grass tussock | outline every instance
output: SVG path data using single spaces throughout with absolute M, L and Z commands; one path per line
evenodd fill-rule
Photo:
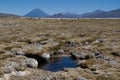
M 4 54 L 6 53 L 0 55 L 0 60 L 5 60 L 5 59 L 14 57 L 14 55 L 8 54 Z

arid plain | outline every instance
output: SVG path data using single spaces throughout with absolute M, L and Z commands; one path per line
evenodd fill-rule
M 120 19 L 38 19 L 16 18 L 0 18 L 0 80 L 120 80 Z M 40 61 L 38 57 L 35 56 L 41 56 L 42 54 L 46 54 L 50 56 L 50 57 L 59 55 L 67 55 L 73 57 L 77 63 L 75 68 L 64 68 L 63 70 L 55 72 L 48 71 L 38 68 L 39 62 Z

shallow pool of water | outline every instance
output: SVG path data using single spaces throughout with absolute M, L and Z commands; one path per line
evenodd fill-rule
M 70 57 L 55 57 L 51 59 L 49 63 L 40 64 L 39 67 L 40 68 L 44 70 L 50 71 L 54 72 L 62 70 L 65 68 L 74 68 L 76 66 L 76 62 Z

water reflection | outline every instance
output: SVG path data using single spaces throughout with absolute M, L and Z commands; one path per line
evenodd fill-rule
M 76 66 L 76 62 L 70 57 L 54 57 L 52 58 L 51 58 L 50 62 L 42 64 L 39 65 L 39 68 L 43 68 L 42 69 L 54 72 L 62 70 L 65 68 L 74 68 Z

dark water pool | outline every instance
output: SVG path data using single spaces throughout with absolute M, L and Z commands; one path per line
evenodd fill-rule
M 70 57 L 55 57 L 51 59 L 49 63 L 41 64 L 40 63 L 39 68 L 41 68 L 41 69 L 54 72 L 62 70 L 65 68 L 74 68 L 76 66 L 76 62 Z

